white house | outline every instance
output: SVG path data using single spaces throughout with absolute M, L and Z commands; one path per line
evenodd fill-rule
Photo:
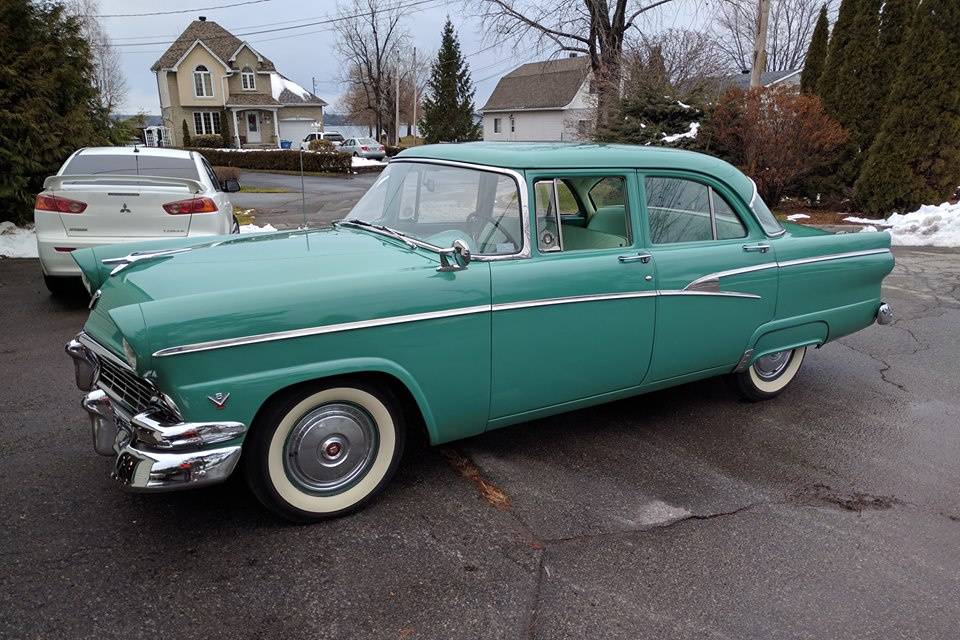
M 588 56 L 571 57 L 524 64 L 501 78 L 490 97 L 480 111 L 483 115 L 483 140 L 490 141 L 563 141 L 580 139 L 589 129 L 595 98 L 590 89 L 592 75 Z

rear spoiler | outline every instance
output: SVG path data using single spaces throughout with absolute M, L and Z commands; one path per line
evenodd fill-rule
M 197 180 L 175 177 L 149 176 L 104 175 L 56 175 L 45 178 L 44 189 L 59 190 L 66 185 L 98 185 L 153 186 L 167 186 L 185 188 L 192 193 L 200 193 L 205 190 L 204 186 Z

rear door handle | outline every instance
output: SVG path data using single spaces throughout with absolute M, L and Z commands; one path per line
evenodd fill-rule
M 757 252 L 764 253 L 768 252 L 770 248 L 769 244 L 758 243 L 753 245 L 743 245 L 742 247 L 744 251 L 749 252 Z
M 623 263 L 627 263 L 640 262 L 645 264 L 649 263 L 652 258 L 651 254 L 645 253 L 639 253 L 635 255 L 623 255 L 618 257 L 619 262 Z

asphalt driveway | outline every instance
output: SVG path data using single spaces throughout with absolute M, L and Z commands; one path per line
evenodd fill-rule
M 720 380 L 711 380 L 496 431 L 441 449 L 413 447 L 391 487 L 361 514 L 309 527 L 287 526 L 263 511 L 240 483 L 186 493 L 147 496 L 120 493 L 108 477 L 110 461 L 95 455 L 63 345 L 80 327 L 86 314 L 82 302 L 56 303 L 45 292 L 35 260 L 0 260 L 0 514 L 0 638 L 129 638 L 142 637 L 317 638 L 950 638 L 960 632 L 960 251 L 897 249 L 897 266 L 884 289 L 898 319 L 810 352 L 797 380 L 781 398 L 761 404 L 739 403 Z
M 366 173 L 347 176 L 303 176 L 303 195 L 301 195 L 301 179 L 299 175 L 244 171 L 239 178 L 242 185 L 249 188 L 281 189 L 285 192 L 258 193 L 242 192 L 230 194 L 230 198 L 235 207 L 254 209 L 255 223 L 261 226 L 269 223 L 278 229 L 296 228 L 300 226 L 322 227 L 343 218 L 378 177 L 380 173 Z

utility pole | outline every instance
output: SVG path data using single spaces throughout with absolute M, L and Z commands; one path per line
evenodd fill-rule
M 411 128 L 412 126 L 413 144 L 417 145 L 417 97 L 418 89 L 417 82 L 416 47 L 413 47 L 413 54 L 412 85 L 413 89 L 412 120 Z
M 312 78 L 312 91 L 313 95 L 317 95 L 317 91 L 316 87 L 317 83 L 314 75 Z
M 767 57 L 766 46 L 770 5 L 770 0 L 759 0 L 759 11 L 753 59 L 753 65 L 751 70 L 750 89 L 761 87 L 761 75 L 765 68 Z
M 400 110 L 399 106 L 400 102 L 400 54 L 398 50 L 397 55 L 397 64 L 395 72 L 395 124 L 394 145 L 399 147 L 400 131 Z

